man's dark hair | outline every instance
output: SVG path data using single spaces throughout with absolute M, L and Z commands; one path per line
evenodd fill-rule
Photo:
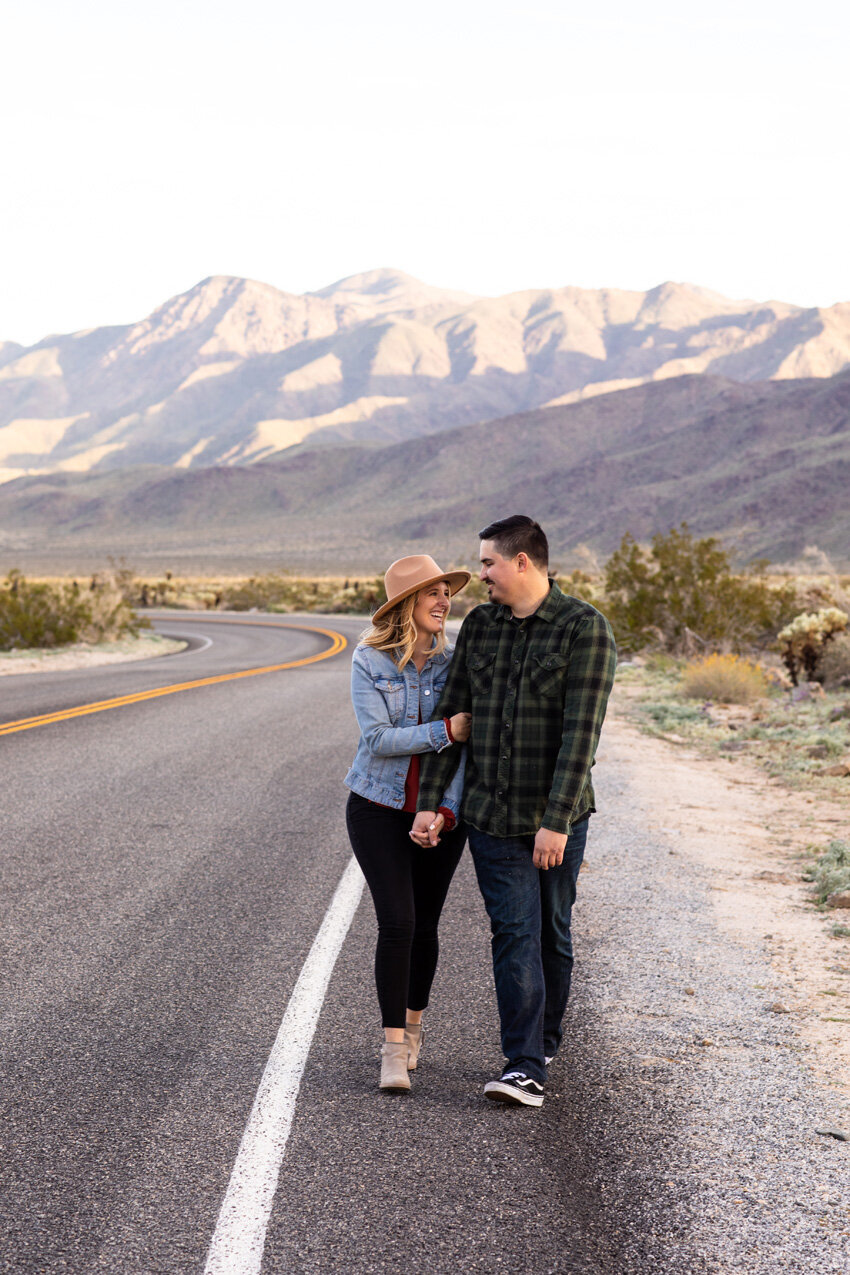
M 549 554 L 547 537 L 537 522 L 525 515 L 513 515 L 492 523 L 479 532 L 479 539 L 493 541 L 498 552 L 506 559 L 511 560 L 521 552 L 525 553 L 538 569 L 544 570 L 548 569 Z

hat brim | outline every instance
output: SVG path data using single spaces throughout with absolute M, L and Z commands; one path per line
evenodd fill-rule
M 371 618 L 373 622 L 381 618 L 390 610 L 408 597 L 441 581 L 447 581 L 452 598 L 467 585 L 472 577 L 471 572 L 462 570 L 442 573 L 418 583 L 414 586 L 392 597 L 372 614 Z

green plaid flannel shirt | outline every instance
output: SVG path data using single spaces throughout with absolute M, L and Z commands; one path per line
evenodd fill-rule
M 549 593 L 535 613 L 518 621 L 507 606 L 482 604 L 469 613 L 462 624 L 448 677 L 434 717 L 445 717 L 464 710 L 472 713 L 472 732 L 469 740 L 462 817 L 475 827 L 500 838 L 535 834 L 541 826 L 564 834 L 596 808 L 590 774 L 616 667 L 616 645 L 607 619 L 589 604 L 564 594 L 553 581 Z M 457 748 L 422 756 L 418 809 L 435 811 L 459 760 Z

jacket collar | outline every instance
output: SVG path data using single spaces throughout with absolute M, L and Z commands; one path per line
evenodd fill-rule
M 390 651 L 365 648 L 374 656 L 385 662 L 388 662 L 398 668 Z M 442 653 L 432 656 L 426 664 L 426 669 L 429 665 L 438 666 L 442 665 L 450 660 L 451 654 L 445 650 Z M 414 667 L 411 660 L 409 667 Z

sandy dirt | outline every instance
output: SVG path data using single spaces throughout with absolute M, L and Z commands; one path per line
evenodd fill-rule
M 172 653 L 185 649 L 187 643 L 177 640 L 164 638 L 152 633 L 135 638 L 127 638 L 93 645 L 84 643 L 53 649 L 0 653 L 0 676 L 69 670 L 139 660 Z
M 692 748 L 644 734 L 625 717 L 630 689 L 618 686 L 613 694 L 605 727 L 605 748 L 628 759 L 629 768 L 644 801 L 636 817 L 665 830 L 676 842 L 676 853 L 698 864 L 707 873 L 717 919 L 722 930 L 744 946 L 755 937 L 769 949 L 777 982 L 764 988 L 765 1005 L 787 1014 L 798 1030 L 803 1052 L 813 1070 L 834 1089 L 841 1107 L 850 1115 L 850 939 L 832 937 L 829 930 L 836 921 L 850 924 L 848 911 L 818 912 L 809 901 L 810 887 L 802 878 L 806 848 L 848 834 L 848 808 L 790 790 L 738 757 L 714 761 Z

